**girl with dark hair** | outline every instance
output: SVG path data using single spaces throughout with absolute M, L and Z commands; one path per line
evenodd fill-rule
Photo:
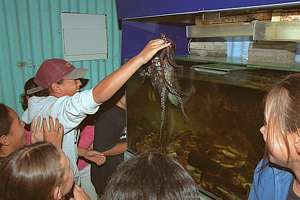
M 25 140 L 23 124 L 20 120 L 17 114 L 14 110 L 3 104 L 0 104 L 0 164 L 2 160 L 13 152 L 22 147 L 26 144 Z M 32 141 L 35 142 L 43 140 L 47 141 L 52 143 L 60 148 L 62 140 L 64 129 L 57 119 L 54 121 L 50 116 L 47 123 L 46 119 L 40 120 L 40 118 L 32 123 L 31 130 L 32 128 Z
M 265 105 L 265 125 L 260 129 L 266 144 L 264 149 L 266 149 L 264 158 L 258 165 L 254 173 L 254 178 L 249 197 L 250 200 L 265 200 L 269 199 L 276 200 L 295 200 L 300 199 L 300 73 L 290 75 L 285 79 L 273 87 L 266 96 Z
M 113 175 L 106 188 L 105 193 L 101 200 L 110 200 L 114 199 L 123 200 L 131 200 L 135 199 L 144 200 L 191 200 L 200 199 L 200 195 L 198 187 L 185 169 L 177 162 L 167 156 L 157 152 L 147 152 L 122 163 L 118 168 L 115 174 Z
M 29 98 L 33 96 L 37 96 L 40 97 L 45 96 L 45 97 L 49 95 L 49 91 L 37 85 L 34 81 L 34 77 L 32 77 L 25 82 L 24 88 L 24 92 L 21 96 L 21 104 L 23 109 L 26 110 L 28 107 L 28 102 Z M 26 142 L 26 144 L 31 144 L 32 142 L 31 140 L 32 136 L 30 130 L 30 124 L 28 124 L 24 123 L 24 131 Z
M 70 168 L 69 161 L 61 150 L 50 143 L 44 142 L 40 142 L 22 148 L 16 151 L 6 158 L 0 166 L 0 199 L 7 200 L 25 199 L 36 200 L 59 200 L 64 199 L 64 197 L 72 188 L 74 181 L 72 172 Z M 76 186 L 74 190 L 74 198 L 80 200 L 87 200 L 89 199 L 83 191 Z
M 26 142 L 25 141 L 24 131 L 23 126 L 15 111 L 12 109 L 3 104 L 0 104 L 0 162 L 7 156 L 11 153 L 20 148 L 24 146 Z
M 24 92 L 21 97 L 21 101 L 22 107 L 25 111 L 28 107 L 28 99 L 33 96 L 38 96 L 40 97 L 45 96 L 45 97 L 49 95 L 49 91 L 48 90 L 41 87 L 37 85 L 34 81 L 34 77 L 33 77 L 29 79 L 28 79 L 25 84 L 24 87 Z

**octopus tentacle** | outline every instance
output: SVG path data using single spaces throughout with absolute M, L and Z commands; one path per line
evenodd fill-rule
M 166 93 L 168 93 L 166 87 L 163 87 L 161 91 L 161 97 L 160 101 L 161 111 L 160 132 L 160 138 L 161 144 L 163 147 L 162 143 L 163 145 L 163 129 L 165 121 L 166 106 L 166 102 L 168 94 Z
M 169 66 L 170 68 L 170 64 L 167 62 L 166 61 L 167 59 L 163 61 L 165 67 L 164 70 L 165 75 L 163 77 L 165 85 L 169 93 L 173 94 L 177 99 L 180 105 L 181 110 L 184 116 L 185 120 L 188 120 L 188 118 L 185 111 L 183 104 L 183 93 L 182 93 L 175 88 L 178 88 L 174 85 L 173 84 L 176 84 L 176 82 L 171 83 L 171 82 L 165 77 L 172 76 L 172 74 L 166 74 L 168 73 L 172 73 L 166 70 Z M 175 75 L 175 74 L 173 75 L 174 77 Z
M 175 52 L 174 48 L 167 48 L 168 54 L 167 52 L 167 57 L 169 64 L 175 68 L 179 68 L 175 61 Z

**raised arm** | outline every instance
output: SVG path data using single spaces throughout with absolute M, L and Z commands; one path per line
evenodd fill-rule
M 146 63 L 160 50 L 170 45 L 170 43 L 166 43 L 161 39 L 155 39 L 157 40 L 152 40 L 148 42 L 148 43 L 140 53 L 136 56 L 131 59 L 117 70 L 108 76 L 94 87 L 93 92 L 93 96 L 94 100 L 96 103 L 100 103 L 104 102 L 110 98 L 113 94 L 123 86 L 126 82 L 142 65 Z

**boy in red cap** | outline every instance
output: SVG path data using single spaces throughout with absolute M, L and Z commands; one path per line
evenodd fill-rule
M 63 124 L 65 132 L 63 140 L 63 150 L 69 159 L 71 168 L 72 168 L 75 176 L 75 181 L 79 176 L 76 164 L 78 155 L 88 159 L 100 165 L 104 162 L 105 158 L 101 153 L 87 150 L 77 152 L 77 145 L 76 145 L 79 133 L 76 128 L 88 114 L 94 114 L 98 109 L 100 104 L 112 97 L 114 93 L 118 91 L 124 84 L 142 65 L 146 63 L 160 50 L 170 45 L 169 43 L 165 43 L 162 39 L 158 39 L 154 40 L 151 40 L 139 54 L 131 59 L 117 70 L 98 83 L 94 88 L 80 92 L 79 91 L 81 84 L 79 78 L 84 78 L 86 71 L 85 69 L 77 69 L 70 63 L 62 59 L 49 59 L 44 61 L 37 72 L 35 78 L 35 82 L 41 87 L 49 89 L 49 97 L 31 97 L 28 102 L 28 109 L 22 114 L 22 120 L 29 125 L 37 116 L 41 116 L 45 118 L 49 116 L 56 118 Z

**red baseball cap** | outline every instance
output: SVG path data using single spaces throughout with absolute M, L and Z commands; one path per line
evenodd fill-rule
M 54 58 L 52 59 L 48 59 L 43 62 L 37 72 L 35 76 L 34 82 L 40 86 L 44 88 L 48 88 L 54 83 L 64 79 L 75 79 L 84 78 L 87 71 L 87 69 L 79 68 L 75 68 L 72 64 L 68 62 L 63 59 Z

